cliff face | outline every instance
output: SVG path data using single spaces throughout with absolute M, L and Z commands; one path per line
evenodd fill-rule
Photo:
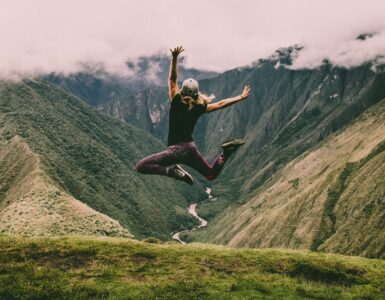
M 169 99 L 168 91 L 166 88 L 157 86 L 152 86 L 129 97 L 114 99 L 111 100 L 98 106 L 97 109 L 114 117 L 145 130 L 150 133 L 155 137 L 166 143 L 168 128 L 168 121 Z

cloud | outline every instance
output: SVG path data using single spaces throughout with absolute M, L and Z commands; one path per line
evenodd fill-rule
M 385 19 L 383 13 L 385 9 L 385 1 L 379 0 L 258 0 L 210 0 L 179 1 L 173 0 L 152 1 L 138 0 L 75 0 L 58 1 L 46 0 L 0 0 L 0 77 L 9 77 L 21 74 L 38 74 L 52 72 L 70 73 L 82 70 L 84 65 L 99 64 L 110 72 L 125 75 L 132 75 L 124 63 L 127 59 L 167 51 L 170 47 L 182 45 L 186 48 L 187 66 L 221 71 L 247 64 L 259 58 L 269 56 L 276 48 L 297 44 L 305 46 L 293 63 L 296 68 L 316 67 L 326 58 L 336 64 L 343 66 L 353 66 L 374 58 L 385 55 Z M 355 39 L 358 35 L 366 32 L 377 32 L 375 36 L 364 41 Z
M 346 40 L 343 39 L 336 41 L 332 47 L 328 45 L 324 46 L 321 42 L 309 44 L 310 45 L 304 48 L 294 61 L 292 68 L 296 69 L 301 68 L 314 68 L 322 64 L 322 62 L 326 59 L 334 65 L 345 67 L 354 67 L 370 61 L 382 63 L 385 55 L 385 32 L 382 31 L 364 40 L 357 39 L 357 38 Z

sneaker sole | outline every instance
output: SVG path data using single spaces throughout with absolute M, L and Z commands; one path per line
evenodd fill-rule
M 221 146 L 223 150 L 224 150 L 229 147 L 236 146 L 240 146 L 244 144 L 245 144 L 245 140 L 241 139 L 235 139 L 233 140 L 224 142 Z
M 194 183 L 193 177 L 185 170 L 178 164 L 175 165 L 177 169 L 184 173 L 184 177 L 185 176 L 189 178 L 189 181 L 188 182 L 186 181 L 188 184 L 193 185 Z

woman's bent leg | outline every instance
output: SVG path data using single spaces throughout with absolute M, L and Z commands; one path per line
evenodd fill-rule
M 182 162 L 183 163 L 193 168 L 209 180 L 212 180 L 218 177 L 227 159 L 227 158 L 223 153 L 219 153 L 216 157 L 211 165 L 207 161 L 202 155 L 195 145 L 193 147 L 193 151 L 191 155 L 189 155 L 188 159 Z
M 169 148 L 161 152 L 153 154 L 140 160 L 136 165 L 136 170 L 141 173 L 146 174 L 154 174 L 168 176 L 168 166 L 178 163 L 179 159 L 175 152 Z

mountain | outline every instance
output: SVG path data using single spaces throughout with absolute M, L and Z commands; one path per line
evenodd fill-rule
M 168 91 L 167 87 L 168 81 L 170 62 L 170 56 L 165 54 L 148 56 L 142 56 L 134 60 L 132 59 L 126 62 L 128 73 L 131 75 L 124 76 L 114 75 L 96 67 L 90 67 L 84 71 L 66 76 L 58 74 L 51 74 L 43 76 L 43 79 L 51 82 L 72 94 L 80 98 L 98 110 L 111 115 L 119 119 L 149 132 L 158 139 L 165 143 L 167 142 L 168 123 Z M 189 68 L 186 65 L 186 57 L 181 56 L 179 60 L 178 69 L 180 78 L 186 78 L 193 77 L 197 79 L 213 78 L 220 73 L 201 69 Z
M 196 142 L 202 151 L 209 159 L 213 159 L 219 149 L 219 145 L 226 139 L 241 136 L 246 138 L 247 142 L 229 162 L 220 177 L 212 183 L 213 193 L 223 198 L 236 199 L 254 190 L 280 168 L 291 160 L 350 122 L 371 106 L 385 97 L 385 76 L 383 70 L 374 71 L 372 63 L 350 69 L 335 67 L 327 63 L 318 69 L 308 70 L 290 70 L 291 55 L 302 50 L 299 46 L 279 49 L 270 58 L 257 60 L 252 65 L 227 71 L 214 77 L 200 80 L 200 87 L 203 92 L 216 94 L 216 101 L 240 94 L 244 85 L 249 84 L 252 89 L 250 97 L 245 101 L 220 111 L 205 115 L 199 120 L 194 134 Z M 102 104 L 99 109 L 129 123 L 146 130 L 162 141 L 166 141 L 168 126 L 168 112 L 167 87 L 153 86 L 127 101 L 113 101 Z M 213 208 L 212 212 L 219 211 L 228 204 L 215 203 L 213 206 L 219 205 L 218 209 Z M 256 176 L 249 176 L 256 170 L 264 170 Z
M 172 231 L 194 224 L 195 220 L 187 214 L 185 209 L 190 201 L 195 201 L 205 195 L 201 186 L 187 187 L 182 183 L 158 176 L 146 176 L 136 172 L 135 165 L 140 158 L 164 148 L 162 144 L 144 131 L 96 111 L 77 98 L 48 82 L 43 80 L 25 80 L 21 82 L 0 82 L 0 155 L 1 159 L 0 208 L 0 231 L 8 232 L 39 234 L 54 233 L 93 233 L 105 235 L 133 235 L 138 238 L 153 236 L 168 240 Z
M 371 257 L 385 258 L 385 179 L 383 175 L 385 170 L 385 98 L 350 124 L 324 139 L 321 143 L 292 160 L 279 170 L 264 184 L 254 191 L 251 195 L 226 209 L 211 223 L 207 231 L 200 233 L 202 240 L 238 247 L 280 247 L 318 250 Z M 259 176 L 257 171 L 254 176 Z
M 142 91 L 128 97 L 118 99 L 114 99 L 102 104 L 97 107 L 98 110 L 113 116 L 134 126 L 145 130 L 166 144 L 167 142 L 168 124 L 169 97 L 167 88 L 159 86 L 150 86 Z
M 206 120 L 201 120 L 207 125 L 202 128 L 200 135 L 202 138 L 201 143 L 205 152 L 211 157 L 215 156 L 216 150 L 212 145 L 219 145 L 224 139 L 234 136 L 244 136 L 247 140 L 247 144 L 239 150 L 236 156 L 227 166 L 221 180 L 225 182 L 234 178 L 244 187 L 242 191 L 246 193 L 254 189 L 278 168 L 316 144 L 332 133 L 346 125 L 368 108 L 385 97 L 385 73 L 373 73 L 368 66 L 364 66 L 350 70 L 338 68 L 327 65 L 317 70 L 291 70 L 283 67 L 275 68 L 277 61 L 266 61 L 255 67 L 246 68 L 229 71 L 217 77 L 213 80 L 202 80 L 201 85 L 203 90 L 212 91 L 219 99 L 239 94 L 245 84 L 251 85 L 252 91 L 250 96 L 247 100 L 226 109 L 205 116 Z M 247 177 L 255 170 L 261 170 L 265 168 L 265 172 L 252 179 Z
M 104 234 L 112 236 L 131 236 L 128 230 L 124 228 L 116 221 L 96 211 L 57 187 L 44 173 L 40 156 L 31 151 L 30 147 L 20 136 L 16 135 L 0 149 L 0 192 L 0 232 L 5 232 L 15 234 L 37 235 L 81 234 L 97 235 Z
M 361 139 L 361 145 L 355 144 L 343 145 L 345 152 L 339 156 L 335 156 L 333 151 L 328 154 L 329 158 L 325 164 L 330 166 L 327 172 L 329 183 L 321 186 L 311 203 L 317 203 L 317 209 L 298 202 L 296 195 L 301 194 L 304 200 L 310 184 L 305 177 L 313 178 L 315 174 L 311 173 L 300 176 L 289 175 L 286 187 L 296 186 L 280 196 L 266 197 L 263 193 L 287 166 L 291 166 L 308 151 L 313 151 L 331 136 L 351 126 L 366 110 L 371 108 L 385 98 L 385 74 L 381 68 L 374 69 L 371 63 L 348 69 L 333 66 L 327 62 L 317 70 L 290 70 L 292 52 L 301 51 L 300 47 L 281 49 L 273 56 L 256 61 L 252 65 L 227 71 L 215 77 L 198 81 L 202 91 L 215 94 L 218 100 L 239 94 L 247 83 L 253 90 L 248 100 L 223 110 L 204 115 L 198 123 L 195 133 L 195 141 L 209 160 L 215 156 L 222 141 L 232 137 L 245 137 L 247 142 L 228 163 L 220 177 L 215 181 L 208 183 L 216 200 L 199 205 L 199 215 L 210 220 L 208 228 L 194 233 L 185 234 L 185 238 L 239 246 L 266 247 L 286 247 L 330 251 L 374 257 L 383 257 L 385 250 L 382 242 L 385 231 L 381 210 L 385 204 L 375 196 L 384 192 L 376 184 L 377 172 L 383 172 L 385 168 L 379 163 L 374 164 L 380 168 L 370 174 L 365 187 L 352 193 L 368 193 L 360 200 L 350 196 L 352 202 L 362 203 L 362 207 L 372 207 L 364 212 L 356 205 L 354 212 L 357 216 L 352 220 L 347 203 L 343 208 L 336 204 L 349 202 L 343 195 L 337 200 L 327 194 L 329 190 L 337 189 L 342 193 L 345 188 L 338 187 L 340 175 L 345 185 L 345 180 L 358 180 L 361 164 L 370 165 L 363 162 L 370 157 L 369 153 L 359 161 L 353 160 L 355 166 L 349 178 L 345 178 L 344 165 L 332 162 L 340 159 L 344 161 L 355 154 L 354 147 L 361 147 L 375 151 L 371 140 Z M 152 92 L 152 103 L 165 103 L 167 88 Z M 294 215 L 288 207 L 288 201 L 300 206 L 301 210 Z M 367 124 L 363 121 L 362 130 L 369 137 L 374 128 Z M 164 132 L 156 132 L 155 137 L 165 138 L 166 126 L 159 126 Z M 117 103 L 113 108 L 115 115 L 125 110 Z M 165 116 L 166 112 L 157 104 L 157 115 Z M 126 114 L 124 120 L 133 124 L 135 118 Z M 364 229 L 360 221 L 369 219 L 371 223 Z M 376 143 L 380 143 L 385 134 L 381 129 Z M 381 128 L 381 115 L 377 115 L 375 124 Z M 258 209 L 262 198 L 271 199 Z M 321 174 L 322 169 L 314 168 L 314 172 Z M 303 218 L 312 219 L 311 224 L 306 223 Z M 266 205 L 272 213 L 265 213 Z M 356 234 L 358 228 L 362 229 L 361 234 Z M 104 109 L 109 114 L 113 110 Z M 336 186 L 330 184 L 334 179 Z M 351 217 L 343 219 L 344 214 Z M 149 132 L 155 133 L 150 127 Z
M 118 76 L 109 74 L 103 70 L 95 71 L 94 70 L 87 72 L 86 71 L 66 76 L 58 74 L 52 74 L 44 76 L 42 79 L 46 80 L 58 86 L 67 92 L 80 98 L 92 106 L 96 106 L 113 99 L 122 99 L 133 96 L 134 92 L 132 88 L 128 84 L 126 79 Z
M 127 62 L 128 69 L 135 75 L 128 79 L 129 83 L 136 83 L 131 85 L 134 90 L 138 91 L 142 90 L 150 85 L 167 86 L 168 82 L 169 72 L 171 60 L 171 56 L 169 52 L 166 55 L 166 53 L 148 56 L 141 56 L 136 59 L 129 59 Z M 219 74 L 217 72 L 203 69 L 191 68 L 187 66 L 187 61 L 188 57 L 181 55 L 178 60 L 178 73 L 181 78 L 195 77 L 197 80 L 214 77 Z
M 36 238 L 0 237 L 0 299 L 7 299 L 143 299 L 147 300 L 154 299 L 382 299 L 385 291 L 385 262 L 381 260 L 371 260 L 359 257 L 348 257 L 340 255 L 278 249 L 232 249 L 221 246 L 201 245 L 152 244 L 128 239 L 84 237 Z
M 293 174 L 286 180 L 288 192 L 280 191 L 267 198 L 266 191 L 286 166 L 291 166 L 294 160 L 352 122 L 366 110 L 385 98 L 385 72 L 373 72 L 370 64 L 351 69 L 343 69 L 326 64 L 318 70 L 291 70 L 278 65 L 279 59 L 262 61 L 255 66 L 231 70 L 213 79 L 200 82 L 202 89 L 212 91 L 220 97 L 236 95 L 244 84 L 250 84 L 253 89 L 249 99 L 226 110 L 206 116 L 198 136 L 202 136 L 201 145 L 208 157 L 213 157 L 218 149 L 210 145 L 219 145 L 223 139 L 235 136 L 244 136 L 247 142 L 228 163 L 221 177 L 211 185 L 213 195 L 218 200 L 200 205 L 199 214 L 204 218 L 210 220 L 208 228 L 197 239 L 201 240 L 238 246 L 269 247 L 284 247 L 331 251 L 347 254 L 357 254 L 373 257 L 383 257 L 385 251 L 383 242 L 385 229 L 381 212 L 385 202 L 375 194 L 384 195 L 380 185 L 376 185 L 378 172 L 384 172 L 384 166 L 377 162 L 378 170 L 373 170 L 364 186 L 353 193 L 367 193 L 365 197 L 351 201 L 362 204 L 352 211 L 343 195 L 337 199 L 327 195 L 329 188 L 343 192 L 344 188 L 338 186 L 338 173 L 345 181 L 344 165 L 334 164 L 325 174 L 334 171 L 336 186 L 324 185 L 312 199 L 308 199 L 308 185 L 299 183 L 313 177 L 313 173 L 298 175 Z M 347 160 L 357 145 L 347 148 L 342 159 L 329 154 L 331 158 Z M 372 149 L 371 141 L 363 139 L 361 147 Z M 372 128 L 363 126 L 363 133 L 369 135 Z M 348 179 L 357 180 L 358 173 L 353 172 Z M 361 222 L 374 221 L 363 228 Z M 377 116 L 377 125 L 381 125 L 382 118 Z M 298 194 L 303 194 L 302 202 L 296 198 Z M 385 133 L 381 130 L 380 137 L 385 139 Z M 313 170 L 321 174 L 322 168 Z M 356 213 L 354 220 L 349 219 Z M 345 206 L 339 206 L 340 200 Z M 317 210 L 313 205 L 317 202 Z M 363 212 L 362 207 L 368 208 Z
M 158 54 L 160 55 L 142 56 L 135 59 L 127 60 L 127 75 L 122 76 L 109 73 L 98 66 L 90 66 L 81 72 L 66 76 L 59 74 L 51 74 L 43 76 L 43 79 L 47 80 L 59 86 L 68 92 L 79 97 L 89 104 L 93 106 L 101 105 L 109 101 L 130 101 L 130 98 L 152 86 L 159 86 L 166 87 L 168 83 L 169 70 L 170 64 L 170 56 L 165 54 Z M 182 78 L 194 77 L 198 79 L 211 78 L 219 74 L 216 72 L 193 68 L 186 67 L 186 57 L 181 57 L 179 61 L 179 73 Z
M 195 233 L 188 234 L 188 238 L 240 246 L 253 246 L 257 247 L 278 246 L 351 253 L 375 257 L 382 256 L 384 250 L 375 235 L 382 236 L 385 226 L 378 222 L 376 215 L 382 204 L 378 202 L 369 217 L 379 228 L 371 235 L 368 230 L 362 231 L 371 237 L 374 243 L 351 242 L 359 225 L 356 221 L 345 234 L 350 241 L 345 245 L 341 245 L 340 236 L 333 242 L 329 242 L 339 224 L 336 220 L 333 201 L 319 194 L 315 200 L 318 204 L 319 217 L 314 219 L 314 224 L 303 229 L 303 237 L 297 241 L 293 242 L 297 237 L 293 232 L 289 232 L 265 222 L 275 229 L 275 233 L 268 232 L 274 242 L 264 240 L 263 235 L 249 233 L 248 241 L 241 237 L 237 243 L 233 238 L 241 235 L 242 228 L 235 222 L 238 215 L 229 212 L 234 210 L 247 215 L 250 222 L 260 216 L 253 210 L 246 212 L 247 203 L 253 203 L 259 193 L 265 189 L 284 168 L 309 151 L 313 151 L 332 135 L 349 126 L 366 111 L 385 98 L 385 73 L 383 68 L 372 63 L 349 69 L 334 66 L 327 62 L 317 69 L 294 70 L 290 68 L 292 56 L 302 50 L 300 46 L 279 49 L 272 57 L 258 60 L 250 65 L 227 71 L 214 77 L 199 80 L 200 87 L 203 92 L 216 94 L 217 100 L 237 95 L 241 92 L 244 85 L 250 85 L 252 89 L 250 97 L 245 101 L 220 111 L 205 115 L 199 120 L 194 135 L 196 143 L 209 160 L 213 159 L 223 141 L 233 137 L 245 137 L 247 141 L 228 162 L 219 178 L 211 182 L 206 182 L 195 173 L 198 181 L 212 188 L 212 194 L 216 200 L 203 203 L 199 206 L 199 214 L 210 221 L 208 228 Z M 99 104 L 98 109 L 145 130 L 164 142 L 167 135 L 167 117 L 168 110 L 167 87 L 151 85 L 136 94 L 121 100 L 117 99 Z M 329 170 L 339 174 L 343 165 L 336 164 Z M 314 214 L 311 208 L 303 208 L 301 214 L 309 216 Z M 292 183 L 305 191 L 305 187 L 294 177 Z M 272 221 L 279 217 L 285 219 L 291 217 L 283 212 L 275 218 L 268 216 Z M 285 207 L 287 199 L 280 200 L 275 209 Z M 375 199 L 368 195 L 363 205 L 369 205 Z M 353 155 L 353 149 L 347 149 L 345 155 Z M 333 186 L 324 185 L 324 194 Z M 381 193 L 380 187 L 372 187 L 376 192 Z M 369 147 L 364 139 L 362 147 Z M 334 208 L 332 213 L 327 213 L 330 207 Z M 285 233 L 285 239 L 278 233 Z M 342 213 L 348 214 L 346 207 Z M 324 203 L 327 208 L 321 208 Z

